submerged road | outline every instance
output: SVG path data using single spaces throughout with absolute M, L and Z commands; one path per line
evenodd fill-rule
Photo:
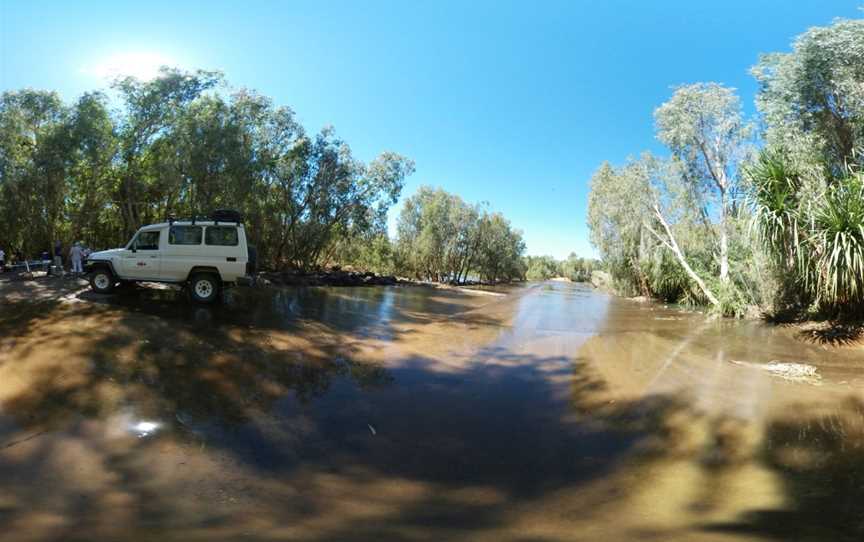
M 27 296 L 0 285 L 0 541 L 425 540 L 563 541 L 631 540 L 861 540 L 864 535 L 864 356 L 858 346 L 826 344 L 788 329 L 751 322 L 713 320 L 701 314 L 611 297 L 580 285 L 552 282 L 473 293 L 416 287 L 294 289 L 232 292 L 224 304 L 204 308 L 190 305 L 175 291 L 133 287 L 110 298 L 86 292 Z

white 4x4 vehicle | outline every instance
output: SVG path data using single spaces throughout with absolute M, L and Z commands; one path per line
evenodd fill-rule
M 250 261 L 250 252 L 243 223 L 208 220 L 193 220 L 189 221 L 173 221 L 141 227 L 125 248 L 111 249 L 90 254 L 85 263 L 93 290 L 100 293 L 110 293 L 117 283 L 141 281 L 186 284 L 193 299 L 198 302 L 209 303 L 216 299 L 223 285 L 235 284 L 247 279 L 247 265 Z

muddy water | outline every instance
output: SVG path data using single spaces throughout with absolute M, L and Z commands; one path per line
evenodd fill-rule
M 835 346 L 786 328 L 711 319 L 672 308 L 612 298 L 577 285 L 549 283 L 474 294 L 414 287 L 234 291 L 221 306 L 192 306 L 176 291 L 134 287 L 107 298 L 84 292 L 56 297 L 0 294 L 0 540 L 546 540 L 861 540 L 864 532 L 864 404 L 857 398 L 864 383 L 864 354 L 855 346 Z

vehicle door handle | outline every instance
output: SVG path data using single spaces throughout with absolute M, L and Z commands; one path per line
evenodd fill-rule
M 151 259 L 155 259 L 159 256 L 155 255 L 151 255 L 150 257 Z
M 237 261 L 236 257 L 228 257 L 226 258 L 228 262 L 235 262 Z

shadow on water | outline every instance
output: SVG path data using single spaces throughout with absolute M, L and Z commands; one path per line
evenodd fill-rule
M 362 387 L 388 384 L 389 378 L 384 368 L 373 364 L 358 364 L 350 361 L 351 347 L 323 335 L 305 337 L 302 350 L 285 350 L 273 347 L 266 333 L 257 329 L 229 329 L 216 325 L 218 309 L 190 306 L 176 309 L 177 314 L 187 310 L 196 317 L 185 322 L 173 319 L 143 318 L 133 313 L 110 321 L 111 329 L 91 345 L 86 353 L 89 364 L 73 385 L 57 380 L 57 366 L 48 364 L 41 374 L 37 369 L 29 374 L 32 384 L 26 394 L 5 404 L 5 412 L 25 411 L 29 420 L 46 420 L 75 413 L 96 414 L 115 407 L 98 394 L 99 386 L 106 383 L 136 395 L 147 390 L 159 398 L 162 407 L 170 411 L 196 413 L 230 422 L 243 421 L 253 414 L 267 411 L 272 403 L 290 391 L 299 402 L 306 402 L 326 392 L 335 378 L 347 378 Z M 32 330 L 62 320 L 52 313 L 55 303 L 43 303 L 36 306 L 13 307 L 8 318 L 0 318 L 0 332 L 11 337 L 23 337 Z M 73 317 L 80 318 L 99 313 L 95 307 L 76 311 Z M 39 340 L 51 340 L 55 334 L 40 333 Z M 83 334 L 72 327 L 66 334 Z
M 234 301 L 200 312 L 192 305 L 155 306 L 177 294 L 130 293 L 105 303 L 20 305 L 0 315 L 0 337 L 36 340 L 34 352 L 19 344 L 0 344 L 20 354 L 20 359 L 6 358 L 5 364 L 26 364 L 27 385 L 0 403 L 0 533 L 19 532 L 57 522 L 43 539 L 64 540 L 472 540 L 478 532 L 513 522 L 513 507 L 564 491 L 586 489 L 625 470 L 637 481 L 612 487 L 600 500 L 625 502 L 633 486 L 661 483 L 650 476 L 652 466 L 682 459 L 694 461 L 703 476 L 705 489 L 688 504 L 707 509 L 720 499 L 722 480 L 755 456 L 782 478 L 789 502 L 784 508 L 751 511 L 737 520 L 699 525 L 702 532 L 785 539 L 799 532 L 814 539 L 864 534 L 855 512 L 863 492 L 864 405 L 850 401 L 841 410 L 770 422 L 760 452 L 740 419 L 702 414 L 687 393 L 661 393 L 629 399 L 611 398 L 609 384 L 583 359 L 568 351 L 570 337 L 593 332 L 605 317 L 607 300 L 584 290 L 556 285 L 519 300 L 512 324 L 503 327 L 502 318 L 480 313 L 478 326 L 502 327 L 498 340 L 465 353 L 445 367 L 434 356 L 414 353 L 389 364 L 372 362 L 346 336 L 401 342 L 399 322 L 436 322 L 463 315 L 459 300 L 435 293 L 430 300 L 404 299 L 397 288 L 320 294 L 302 290 L 275 296 L 272 306 Z M 82 363 L 73 367 L 38 350 L 68 337 L 83 339 L 89 334 L 96 339 L 83 342 Z M 509 534 L 496 540 L 596 540 L 595 534 L 568 531 L 547 535 Z M 104 435 L 119 413 L 121 422 L 140 431 L 122 446 Z M 589 501 L 547 514 L 590 516 Z M 90 328 L 63 327 L 70 318 L 93 321 Z M 521 347 L 535 340 L 547 341 L 543 348 Z M 246 496 L 252 504 L 244 507 L 230 500 Z M 85 483 L 73 473 L 93 471 Z M 196 472 L 191 464 L 215 459 Z M 31 510 L 51 509 L 31 520 Z M 153 420 L 153 428 L 142 427 L 138 420 Z M 632 511 L 622 507 L 615 512 L 625 518 Z M 465 326 L 454 326 L 448 333 L 465 332 Z M 376 513 L 357 513 L 366 505 Z
M 804 340 L 818 344 L 834 346 L 850 346 L 859 343 L 864 333 L 864 325 L 859 321 L 855 322 L 831 322 L 824 326 L 800 331 L 798 335 Z
M 392 324 L 420 324 L 447 318 L 460 318 L 462 313 L 473 308 L 461 294 L 445 290 L 410 286 L 341 288 L 337 287 L 295 287 L 254 289 L 244 288 L 226 290 L 219 302 L 211 306 L 203 306 L 190 301 L 184 290 L 172 287 L 155 288 L 144 286 L 129 285 L 118 289 L 117 295 L 105 296 L 88 291 L 78 295 L 84 301 L 120 308 L 132 312 L 204 325 L 235 326 L 265 330 L 293 330 L 306 321 L 324 325 L 336 332 L 349 334 L 361 338 L 398 339 L 399 334 L 392 329 Z M 477 325 L 495 325 L 499 322 L 474 312 L 465 320 Z
M 20 527 L 23 514 L 44 504 L 47 482 L 53 495 L 78 495 L 61 506 L 65 523 L 58 540 L 91 539 L 98 530 L 94 522 L 115 498 L 127 503 L 123 529 L 115 530 L 111 538 L 133 540 L 143 532 L 162 531 L 183 518 L 174 499 L 182 487 L 155 486 L 144 467 L 171 441 L 229 456 L 232 462 L 264 479 L 288 480 L 309 468 L 361 483 L 382 479 L 409 480 L 439 488 L 420 500 L 391 504 L 395 511 L 391 524 L 358 521 L 321 539 L 400 539 L 407 528 L 477 529 L 501 524 L 511 503 L 604 476 L 637 441 L 655 430 L 651 425 L 676 405 L 655 404 L 650 407 L 651 418 L 608 413 L 605 425 L 567 419 L 569 399 L 591 412 L 595 394 L 604 391 L 570 356 L 520 353 L 498 343 L 467 354 L 463 366 L 439 372 L 437 360 L 417 354 L 389 368 L 355 358 L 356 351 L 336 333 L 305 333 L 286 344 L 278 343 L 260 317 L 209 309 L 207 318 L 183 319 L 185 306 L 166 319 L 111 305 L 105 321 L 111 328 L 85 347 L 86 364 L 69 370 L 60 360 L 32 357 L 26 388 L 3 402 L 1 419 L 19 428 L 14 439 L 0 438 L 0 487 L 14 487 L 14 499 L 0 497 L 0 526 Z M 105 307 L 94 304 L 82 307 L 20 306 L 0 318 L 3 336 L 25 337 L 35 334 L 44 344 L 64 329 L 71 335 L 80 332 L 62 326 L 70 317 L 103 319 Z M 409 314 L 434 303 L 440 317 L 455 314 L 457 306 L 441 306 L 442 301 L 388 300 L 384 290 L 374 302 L 339 299 L 310 308 L 304 292 L 275 301 L 293 315 L 292 303 L 302 303 L 319 318 L 330 310 L 351 312 L 353 304 L 372 303 L 373 310 L 359 308 L 357 319 L 414 318 Z M 81 461 L 98 463 L 109 483 L 88 488 L 74 485 L 74 478 L 33 481 L 56 466 L 56 458 L 73 450 L 53 433 L 86 442 Z M 153 420 L 154 435 L 143 435 L 135 446 L 115 448 L 108 439 L 91 438 L 92 420 L 106 424 L 122 412 L 131 412 L 126 426 L 137 427 L 136 420 Z M 293 493 L 273 522 L 288 523 L 297 518 L 328 514 L 309 497 Z M 448 493 L 474 486 L 484 487 L 503 498 L 457 501 Z M 562 404 L 549 377 L 572 378 L 581 383 Z M 213 511 L 204 523 L 213 529 L 228 521 L 223 511 Z M 325 320 L 328 330 L 353 329 L 347 323 Z M 533 309 L 521 315 L 527 325 L 540 313 Z M 542 322 L 554 331 L 564 324 L 555 319 Z M 254 326 L 227 325 L 226 321 L 255 322 Z M 539 303 L 548 309 L 550 300 L 539 294 Z M 312 532 L 292 539 L 317 539 Z M 25 457 L 13 452 L 27 448 Z
M 270 413 L 280 401 L 287 410 L 300 412 L 334 387 L 363 390 L 392 385 L 392 376 L 382 367 L 371 362 L 357 363 L 351 359 L 352 348 L 326 334 L 308 334 L 291 349 L 275 347 L 263 330 L 214 325 L 219 308 L 205 310 L 205 318 L 189 319 L 143 317 L 134 310 L 108 314 L 100 306 L 65 307 L 55 302 L 7 305 L 0 317 L 1 346 L 20 355 L 5 358 L 5 364 L 19 364 L 18 371 L 26 376 L 27 386 L 0 403 L 0 526 L 13 527 L 21 516 L 45 503 L 45 489 L 33 479 L 56 468 L 56 458 L 67 454 L 55 439 L 41 436 L 58 432 L 73 440 L 83 438 L 88 442 L 87 458 L 96 458 L 115 481 L 102 492 L 67 486 L 59 478 L 52 482 L 49 491 L 58 495 L 75 494 L 74 502 L 63 505 L 65 519 L 73 523 L 56 540 L 93 540 L 88 517 L 97 515 L 111 494 L 123 495 L 135 505 L 134 523 L 128 526 L 129 540 L 142 529 L 167 526 L 176 511 L 165 493 L 155 491 L 136 463 L 166 439 L 221 449 L 252 469 L 271 472 L 288 469 L 300 459 L 295 449 L 283 437 L 292 430 L 274 423 Z M 86 438 L 87 420 L 97 420 L 108 427 L 123 412 L 129 413 L 119 429 L 127 434 L 159 428 L 159 433 L 131 449 L 114 450 L 98 438 Z M 89 332 L 75 327 L 91 316 L 111 329 L 96 329 L 82 356 L 88 363 L 70 367 L 48 346 Z M 36 446 L 26 457 L 12 460 L 15 451 L 24 446 Z M 36 344 L 18 345 L 24 338 Z
M 780 540 L 833 541 L 859 541 L 864 539 L 864 517 L 861 512 L 864 495 L 864 401 L 851 397 L 839 403 L 821 404 L 799 404 L 790 406 L 790 413 L 770 423 L 767 428 L 761 453 L 763 459 L 782 479 L 788 503 L 784 509 L 752 510 L 743 515 L 738 521 L 709 525 L 704 528 L 709 531 Z
M 429 484 L 436 489 L 420 499 L 390 501 L 388 521 L 358 518 L 321 536 L 312 533 L 283 537 L 264 532 L 229 539 L 260 540 L 413 540 L 407 533 L 421 529 L 425 540 L 440 529 L 444 539 L 470 538 L 470 532 L 505 525 L 512 504 L 610 475 L 617 463 L 647 437 L 664 439 L 653 450 L 670 447 L 678 435 L 667 421 L 687 408 L 672 398 L 619 406 L 582 423 L 565 422 L 532 367 L 556 368 L 571 364 L 569 359 L 511 355 L 508 360 L 519 376 L 505 369 L 487 369 L 432 378 L 421 376 L 426 360 L 414 359 L 407 368 L 384 372 L 380 378 L 399 385 L 374 388 L 374 400 L 361 400 L 356 389 L 334 389 L 305 403 L 317 412 L 311 416 L 297 411 L 304 408 L 292 401 L 278 401 L 273 407 L 273 420 L 245 419 L 249 407 L 237 405 L 234 393 L 202 382 L 198 376 L 170 371 L 150 377 L 150 388 L 175 409 L 194 408 L 191 415 L 173 428 L 173 436 L 218 449 L 268 478 L 289 481 L 297 470 L 315 469 L 360 486 L 390 479 Z M 104 492 L 120 493 L 135 506 L 116 540 L 135 540 L 144 532 L 159 533 L 178 521 L 173 495 L 183 492 L 180 487 L 154 487 L 142 467 L 141 455 L 157 456 L 162 435 L 121 453 L 95 443 L 87 453 L 96 456 L 113 481 Z M 19 492 L 17 505 L 0 506 L 0 525 L 13 526 L 17 515 L 41 503 L 44 489 L 28 483 L 34 472 L 50 467 L 49 458 L 63 451 L 47 439 L 22 463 L 5 463 L 0 454 L 0 475 L 6 483 L 18 483 L 30 490 Z M 58 540 L 92 540 L 90 518 L 98 516 L 107 496 L 86 488 L 64 487 L 62 480 L 53 480 L 52 492 L 82 494 L 66 512 L 71 521 Z M 95 415 L 77 391 L 61 394 L 37 394 L 32 400 L 9 405 L 8 412 L 45 410 L 44 416 Z M 277 495 L 283 507 L 271 521 L 284 525 L 308 517 L 328 517 L 334 512 L 301 491 Z M 587 412 L 595 407 L 590 397 L 604 386 L 596 381 L 586 385 L 578 369 L 571 369 L 583 383 L 572 394 Z M 490 499 L 464 497 L 458 492 L 476 486 L 501 497 Z M 235 520 L 215 510 L 204 523 L 214 529 Z M 195 389 L 212 397 L 198 396 L 188 405 L 185 396 Z M 486 386 L 465 385 L 465 380 L 482 377 Z M 98 378 L 125 378 L 130 375 L 102 373 Z M 185 378 L 185 384 L 171 385 L 167 379 Z M 266 377 L 291 385 L 272 372 Z M 313 423 L 298 436 L 296 428 Z M 382 385 L 377 376 L 373 385 Z

